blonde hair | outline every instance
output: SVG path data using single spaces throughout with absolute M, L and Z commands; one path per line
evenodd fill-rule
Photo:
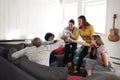
M 96 42 L 96 44 L 100 46 L 100 45 L 104 45 L 104 44 L 100 36 L 98 35 L 94 35 L 92 36 Z

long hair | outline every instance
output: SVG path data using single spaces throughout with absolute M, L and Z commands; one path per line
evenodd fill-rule
M 104 44 L 100 36 L 98 35 L 94 35 L 92 36 L 96 42 L 96 44 L 100 46 L 100 45 L 104 45 Z
M 82 22 L 85 29 L 88 28 L 86 27 L 90 25 L 87 21 L 84 15 L 82 15 L 78 17 L 78 19 L 82 19 Z M 78 27 L 81 29 L 82 27 L 82 25 Z

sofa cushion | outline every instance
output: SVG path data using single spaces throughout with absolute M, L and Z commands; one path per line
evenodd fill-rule
M 20 43 L 22 44 L 0 44 L 0 46 L 4 47 L 8 49 L 13 48 L 17 48 L 15 49 L 20 50 L 24 48 L 24 43 Z
M 113 72 L 101 71 L 93 71 L 93 72 L 92 76 L 88 76 L 83 78 L 83 80 L 120 80 L 120 76 L 117 74 Z
M 24 44 L 22 43 L 20 44 L 0 44 L 1 48 L 0 49 L 0 55 L 7 59 L 8 59 L 8 57 L 9 49 L 14 48 L 16 48 L 16 50 L 20 50 L 24 48 Z
M 30 74 L 35 77 L 39 80 L 66 80 L 67 78 L 67 70 L 66 72 L 64 68 L 56 67 L 50 67 L 38 64 L 34 62 L 30 61 L 29 60 L 24 58 L 25 59 L 19 59 L 17 66 L 19 67 Z
M 62 46 L 52 51 L 52 53 L 57 55 L 64 54 L 65 49 L 66 48 Z
M 38 80 L 32 76 L 26 72 L 25 72 L 14 65 L 9 62 L 4 58 L 0 56 L 0 80 Z
M 82 77 L 80 76 L 70 76 L 66 79 L 69 80 L 82 80 Z
M 8 56 L 8 51 L 10 50 L 0 46 L 0 56 L 1 56 L 7 59 L 8 58 L 7 54 Z
M 0 56 L 3 56 L 3 51 L 4 53 L 5 48 L 0 46 Z
M 13 61 L 13 59 L 11 55 L 18 50 L 15 48 L 10 48 L 8 54 L 8 59 L 9 61 Z

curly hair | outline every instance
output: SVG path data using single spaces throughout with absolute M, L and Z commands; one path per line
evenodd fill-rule
M 51 36 L 55 37 L 53 33 L 47 32 L 49 33 L 46 33 L 44 38 L 45 38 L 46 41 L 48 41 L 48 40 Z

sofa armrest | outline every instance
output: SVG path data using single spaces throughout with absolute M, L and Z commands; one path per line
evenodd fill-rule
M 0 80 L 38 80 L 29 74 L 20 69 L 11 63 L 9 62 L 4 58 L 0 56 Z

